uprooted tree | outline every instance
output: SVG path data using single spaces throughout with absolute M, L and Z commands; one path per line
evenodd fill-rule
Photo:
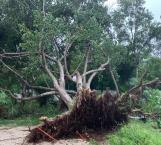
M 57 117 L 53 121 L 44 120 L 44 125 L 41 126 L 32 130 L 28 140 L 34 142 L 41 140 L 53 140 L 72 135 L 78 134 L 88 129 L 98 129 L 102 128 L 109 129 L 117 125 L 117 124 L 127 120 L 127 116 L 131 109 L 128 102 L 130 98 L 140 98 L 145 87 L 153 87 L 160 84 L 161 78 L 158 78 L 149 82 L 144 82 L 144 77 L 146 73 L 140 78 L 140 83 L 132 88 L 123 93 L 119 92 L 119 88 L 113 67 L 118 67 L 128 54 L 128 59 L 134 58 L 137 59 L 137 54 L 140 62 L 141 56 L 139 54 L 143 54 L 143 47 L 138 54 L 138 49 L 139 48 L 135 48 L 137 51 L 132 53 L 134 47 L 139 46 L 143 44 L 136 45 L 134 44 L 136 40 L 130 40 L 129 47 L 124 47 L 120 45 L 113 44 L 113 39 L 111 35 L 112 31 L 110 27 L 112 25 L 108 14 L 105 7 L 103 7 L 101 0 L 92 2 L 88 1 L 76 2 L 77 4 L 71 1 L 57 1 L 53 3 L 43 0 L 43 7 L 37 9 L 33 13 L 33 24 L 32 28 L 27 27 L 23 24 L 19 25 L 20 32 L 22 33 L 22 41 L 14 52 L 9 52 L 4 49 L 0 50 L 0 65 L 8 71 L 12 72 L 19 81 L 22 90 L 17 94 L 5 87 L 0 88 L 7 93 L 13 98 L 22 102 L 37 99 L 48 96 L 55 96 L 65 104 L 69 111 Z M 112 95 L 107 89 L 106 93 L 99 97 L 96 94 L 91 88 L 91 84 L 98 74 L 106 70 L 109 73 L 115 87 L 116 95 Z M 42 77 L 45 83 L 42 85 L 37 85 L 36 81 Z M 150 42 L 150 35 L 145 41 L 145 47 Z M 75 86 L 70 91 L 67 86 L 70 83 Z M 113 28 L 117 29 L 116 23 Z M 124 48 L 131 49 L 126 51 Z M 134 42 L 131 47 L 131 41 Z M 150 26 L 151 22 L 152 21 L 148 21 Z M 130 55 L 136 53 L 134 56 Z M 118 42 L 120 42 L 118 37 Z M 141 24 L 142 26 L 147 27 Z
M 53 86 L 52 88 L 49 88 L 41 86 L 33 86 L 28 83 L 23 77 L 14 70 L 7 65 L 1 59 L 1 62 L 4 66 L 15 74 L 22 81 L 31 89 L 42 89 L 48 91 L 44 93 L 36 96 L 24 97 L 18 97 L 14 95 L 11 91 L 2 89 L 9 93 L 12 98 L 22 101 L 36 99 L 50 95 L 57 94 L 61 100 L 65 103 L 69 110 L 63 114 L 57 117 L 52 120 L 48 120 L 47 118 L 43 118 L 44 124 L 31 130 L 31 132 L 28 137 L 28 142 L 36 142 L 44 140 L 47 141 L 56 141 L 61 138 L 66 137 L 77 136 L 83 138 L 89 138 L 86 136 L 82 136 L 81 134 L 88 131 L 88 129 L 95 129 L 93 130 L 102 129 L 110 129 L 117 126 L 120 123 L 128 121 L 128 114 L 132 110 L 128 104 L 129 98 L 133 97 L 137 98 L 141 97 L 143 91 L 145 87 L 154 87 L 161 83 L 161 79 L 158 78 L 149 82 L 144 83 L 143 80 L 146 73 L 142 76 L 139 84 L 126 92 L 122 94 L 120 94 L 117 83 L 115 79 L 114 75 L 109 65 L 110 64 L 110 60 L 103 64 L 101 64 L 99 68 L 87 71 L 89 53 L 89 49 L 87 53 L 85 61 L 84 70 L 82 76 L 79 72 L 78 69 L 72 74 L 76 77 L 73 80 L 73 76 L 69 74 L 66 64 L 66 59 L 67 55 L 65 50 L 63 58 L 62 56 L 63 64 L 60 60 L 54 59 L 43 51 L 38 55 L 43 61 L 44 69 L 48 74 L 52 80 Z M 91 90 L 90 86 L 92 79 L 96 76 L 98 72 L 105 70 L 106 67 L 110 72 L 114 82 L 117 91 L 116 95 L 112 95 L 107 89 L 106 93 L 99 97 L 96 94 L 96 92 Z M 65 90 L 65 74 L 72 81 L 76 84 L 77 91 L 76 92 L 69 90 Z M 50 60 L 56 62 L 59 67 L 59 78 L 57 79 L 49 68 L 49 64 Z M 20 57 L 20 55 L 29 55 L 25 52 L 20 54 L 2 53 L 3 57 Z M 75 97 L 71 97 L 71 93 L 75 93 Z M 87 80 L 86 75 L 90 75 Z M 64 73 L 65 67 L 67 74 Z
M 61 101 L 63 101 L 67 107 L 69 111 L 68 111 L 52 120 L 48 120 L 47 118 L 44 118 L 44 125 L 34 128 L 31 132 L 28 137 L 28 142 L 36 142 L 44 140 L 49 141 L 55 141 L 60 138 L 74 136 L 76 135 L 83 138 L 81 134 L 89 129 L 110 129 L 118 125 L 119 123 L 127 121 L 128 117 L 128 113 L 130 113 L 131 109 L 128 103 L 129 99 L 133 97 L 137 98 L 141 97 L 143 91 L 145 87 L 154 87 L 161 83 L 161 78 L 158 78 L 149 82 L 144 83 L 143 79 L 146 73 L 142 76 L 138 85 L 132 88 L 126 92 L 121 94 L 114 74 L 111 68 L 110 63 L 110 59 L 111 58 L 107 57 L 107 61 L 99 66 L 98 68 L 89 70 L 88 69 L 89 60 L 92 49 L 90 48 L 86 49 L 86 52 L 84 57 L 83 70 L 82 72 L 79 70 L 80 64 L 77 66 L 75 71 L 71 74 L 69 72 L 67 62 L 67 58 L 70 53 L 70 49 L 73 43 L 67 44 L 64 48 L 61 58 L 55 57 L 45 51 L 45 49 L 41 48 L 41 42 L 40 42 L 38 51 L 33 55 L 37 55 L 42 64 L 42 68 L 48 75 L 52 81 L 52 85 L 51 87 L 31 85 L 24 77 L 11 67 L 5 63 L 5 59 L 11 59 L 25 57 L 29 58 L 32 52 L 9 53 L 5 52 L 1 53 L 1 64 L 15 75 L 25 87 L 34 90 L 43 90 L 47 92 L 33 96 L 25 96 L 25 91 L 27 90 L 22 90 L 22 94 L 18 95 L 7 89 L 0 88 L 5 91 L 13 98 L 20 101 L 27 101 L 40 98 L 45 97 L 49 95 L 57 95 Z M 92 81 L 96 75 L 105 69 L 109 71 L 112 79 L 115 85 L 116 90 L 117 94 L 113 95 L 106 89 L 106 93 L 99 97 L 97 96 L 95 91 L 92 91 L 90 87 Z M 66 78 L 76 84 L 76 90 L 67 90 L 65 86 L 66 82 Z M 55 63 L 59 67 L 58 71 L 53 73 L 51 65 Z

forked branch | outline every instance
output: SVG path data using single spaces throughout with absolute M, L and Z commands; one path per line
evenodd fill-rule
M 93 72 L 89 78 L 87 82 L 87 83 L 86 87 L 89 88 L 90 88 L 91 83 L 93 79 L 97 74 L 99 71 L 105 70 L 105 66 L 106 67 L 109 65 L 110 59 L 108 58 L 107 62 L 103 64 L 101 64 L 99 68 L 94 70 L 93 71 Z

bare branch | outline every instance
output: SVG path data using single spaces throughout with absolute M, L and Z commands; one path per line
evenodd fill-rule
M 72 76 L 73 76 L 77 73 L 79 68 L 83 62 L 83 61 L 85 57 L 85 54 L 82 59 L 76 68 L 71 75 Z
M 13 95 L 15 94 L 13 93 L 9 90 L 1 88 L 0 89 L 1 90 L 2 90 L 6 92 L 14 99 L 22 101 L 27 101 L 34 100 L 44 97 L 51 95 L 58 95 L 58 92 L 54 91 L 46 92 L 35 96 L 27 97 L 23 97 L 19 98 L 15 96 L 17 95 Z
M 84 76 L 89 75 L 89 74 L 101 71 L 105 70 L 105 68 L 100 68 L 96 69 L 88 71 L 81 76 Z
M 97 74 L 99 71 L 103 69 L 104 71 L 105 67 L 107 67 L 109 65 L 110 59 L 108 58 L 107 62 L 103 64 L 101 64 L 99 68 L 94 71 L 89 78 L 87 84 L 87 88 L 90 88 L 90 85 L 93 79 Z
M 0 59 L 0 61 L 3 65 L 4 66 L 9 70 L 14 73 L 17 77 L 19 77 L 22 82 L 23 82 L 28 86 L 30 86 L 28 82 L 21 76 L 23 75 L 21 75 L 14 70 L 6 64 Z
M 17 72 L 12 68 L 6 64 L 1 60 L 0 61 L 3 65 L 4 66 L 18 77 L 28 88 L 39 90 L 53 91 L 55 91 L 55 89 L 47 87 L 40 86 L 36 86 L 30 85 L 28 81 L 24 79 L 24 77 Z
M 52 80 L 54 88 L 59 92 L 60 97 L 68 107 L 68 108 L 72 108 L 71 107 L 73 104 L 73 102 L 71 98 L 67 93 L 65 89 L 66 88 L 64 88 L 60 86 L 59 86 L 58 82 L 56 78 L 52 73 L 48 67 L 46 60 L 45 54 L 43 53 L 42 55 L 44 63 L 44 66 L 46 71 Z
M 22 57 L 29 56 L 32 54 L 40 54 L 37 52 L 14 52 L 10 53 L 4 52 L 5 53 L 0 53 L 0 58 L 5 58 L 9 59 L 18 58 Z
M 83 74 L 86 74 L 88 65 L 89 57 L 90 47 L 86 52 L 86 54 L 85 61 Z M 86 84 L 86 75 L 82 75 L 83 79 L 83 84 Z
M 64 78 L 65 80 L 64 74 L 64 70 L 63 66 L 59 60 L 58 59 L 58 63 L 60 74 L 59 83 L 61 87 L 65 88 L 65 81 Z
M 120 94 L 117 82 L 113 73 L 111 69 L 111 67 L 109 67 L 110 73 L 114 83 L 116 90 L 118 98 L 119 96 L 120 98 Z
M 72 43 L 71 43 L 68 45 L 67 46 L 64 51 L 64 57 L 63 55 L 64 59 L 64 63 L 65 71 L 67 75 L 68 78 L 73 81 L 72 77 L 69 72 L 67 64 L 67 54 L 69 50 L 72 45 Z
M 78 71 L 77 70 L 76 75 L 77 81 L 76 79 L 77 87 L 77 92 L 79 92 L 82 88 L 83 83 L 82 82 L 82 77 Z
M 47 55 L 49 54 L 44 53 L 44 56 L 48 59 L 57 63 L 58 60 L 54 57 Z
M 125 100 L 129 98 L 127 97 L 131 94 L 134 94 L 137 90 L 141 88 L 144 89 L 146 87 L 155 87 L 160 84 L 161 84 L 161 78 L 157 78 L 153 80 L 143 84 L 143 79 L 144 75 L 143 75 L 140 81 L 139 85 L 135 86 L 123 94 L 118 98 L 116 102 L 118 102 L 116 103 L 123 101 L 121 100 Z
M 51 95 L 58 95 L 58 92 L 52 91 L 48 92 L 46 92 L 36 96 L 28 97 L 21 98 L 21 100 L 26 101 L 30 100 L 34 100 L 44 97 Z
M 71 75 L 71 76 L 75 75 L 82 63 L 82 61 L 81 61 L 76 68 Z
M 61 86 L 61 87 L 65 88 L 65 84 L 64 75 L 64 70 L 63 66 L 60 61 L 61 60 L 59 60 L 44 53 L 44 56 L 48 59 L 53 61 L 57 63 L 59 67 L 59 75 L 60 73 L 59 83 Z
M 50 91 L 57 91 L 55 90 L 57 89 L 48 87 L 38 86 L 30 86 L 31 89 L 39 90 Z M 70 94 L 74 94 L 75 96 L 76 92 L 72 90 L 66 90 L 66 92 Z
M 59 85 L 57 80 L 50 70 L 47 65 L 46 58 L 47 55 L 44 53 L 42 55 L 44 63 L 45 70 L 46 70 L 48 74 L 51 78 L 54 84 L 54 87 Z M 55 60 L 55 59 L 52 58 L 52 60 L 56 61 Z
M 161 84 L 161 78 L 157 78 L 153 80 L 146 83 L 141 86 L 145 87 L 153 87 L 158 85 Z
M 146 84 L 143 84 L 143 80 L 147 72 L 145 71 L 142 76 L 140 80 L 140 83 L 136 86 L 135 86 L 126 92 L 125 93 L 124 95 L 126 96 L 127 94 L 127 96 L 134 91 L 142 86 L 142 87 Z M 153 79 L 153 81 L 154 81 L 154 80 Z M 150 83 L 151 85 L 151 82 Z

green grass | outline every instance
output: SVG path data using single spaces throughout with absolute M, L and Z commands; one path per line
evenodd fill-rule
M 20 113 L 16 105 L 14 107 L 16 108 L 12 108 L 12 112 L 11 110 L 8 114 L 6 112 L 6 118 L 8 119 L 4 119 L 0 118 L 0 126 L 29 126 L 36 125 L 40 123 L 39 118 L 42 116 L 46 116 L 50 118 L 52 118 L 57 115 L 61 113 L 60 112 L 57 106 L 49 103 L 48 104 L 47 106 L 40 107 L 40 105 L 36 102 L 32 102 L 28 105 L 29 104 L 25 104 L 23 110 L 25 112 L 21 113 Z
M 12 120 L 10 119 L 0 119 L 0 126 L 28 126 L 35 125 L 39 124 L 39 118 L 38 117 L 34 117 L 30 116 L 32 117 L 26 117 L 16 118 Z
M 107 136 L 107 139 L 110 145 L 161 145 L 161 132 L 159 132 L 159 130 L 153 128 L 151 125 L 155 123 L 153 122 L 148 121 L 150 122 L 145 123 L 138 121 L 130 121 L 130 122 L 122 127 L 116 132 L 112 134 Z
M 43 113 L 43 115 L 34 115 L 19 117 L 11 119 L 0 119 L 0 126 L 29 126 L 38 125 L 40 123 L 39 118 L 42 116 L 46 116 L 50 118 L 52 118 L 60 113 L 56 112 L 52 114 L 49 114 L 46 112 L 47 113 Z

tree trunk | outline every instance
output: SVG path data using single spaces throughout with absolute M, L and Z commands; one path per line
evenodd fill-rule
M 77 87 L 77 91 L 78 93 L 81 89 L 82 91 L 83 82 L 82 81 L 82 77 L 79 72 L 76 72 L 76 81 Z
M 55 87 L 59 93 L 61 99 L 63 100 L 66 105 L 67 105 L 68 109 L 71 109 L 73 105 L 73 101 L 69 95 L 64 88 L 59 87 Z

